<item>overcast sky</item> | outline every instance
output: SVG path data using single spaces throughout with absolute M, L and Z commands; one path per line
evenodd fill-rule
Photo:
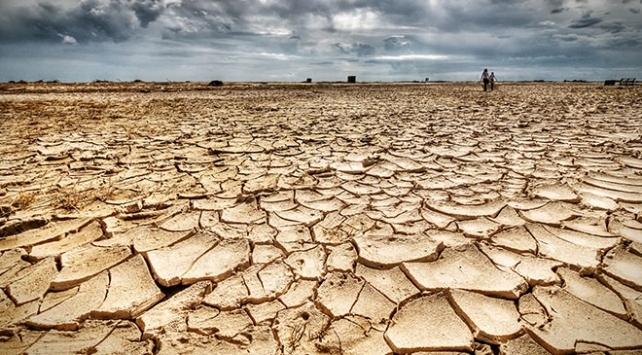
M 315 81 L 345 81 L 347 75 L 356 75 L 359 81 L 447 80 L 477 80 L 483 68 L 494 71 L 500 80 L 565 79 L 601 80 L 624 77 L 642 77 L 642 0 L 226 0 L 0 0 L 0 81 L 19 80 L 59 80 L 65 82 L 102 80 L 188 81 L 302 81 L 310 77 Z

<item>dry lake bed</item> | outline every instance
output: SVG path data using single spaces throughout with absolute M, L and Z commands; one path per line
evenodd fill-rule
M 507 83 L 485 94 L 479 84 L 304 84 L 234 83 L 212 88 L 205 83 L 95 83 L 87 84 L 33 83 L 0 84 L 0 354 L 477 354 L 597 354 L 630 355 L 642 353 L 642 88 L 569 83 Z

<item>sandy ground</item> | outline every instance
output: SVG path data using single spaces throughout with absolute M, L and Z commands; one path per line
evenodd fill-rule
M 0 354 L 8 354 L 442 354 L 640 354 L 642 350 L 642 90 L 586 84 L 507 84 L 485 94 L 477 84 L 232 84 L 212 88 L 203 83 L 100 83 L 75 85 L 53 84 L 0 84 Z

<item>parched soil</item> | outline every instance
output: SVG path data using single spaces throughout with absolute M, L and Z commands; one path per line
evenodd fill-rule
M 203 83 L 0 84 L 0 354 L 542 354 L 640 354 L 642 350 L 642 89 L 585 84 L 505 84 L 485 94 L 477 84 L 228 84 L 212 88 Z

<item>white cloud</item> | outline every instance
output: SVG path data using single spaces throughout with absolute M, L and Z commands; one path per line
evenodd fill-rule
M 378 27 L 382 22 L 378 14 L 370 10 L 364 9 L 357 9 L 352 11 L 336 13 L 333 17 L 333 23 L 336 29 L 346 31 L 351 31 L 370 30 Z
M 73 37 L 68 35 L 57 34 L 62 38 L 62 43 L 65 44 L 77 44 L 77 40 Z
M 548 27 L 553 26 L 557 25 L 556 24 L 555 22 L 548 20 L 544 21 L 539 22 L 539 25 Z

